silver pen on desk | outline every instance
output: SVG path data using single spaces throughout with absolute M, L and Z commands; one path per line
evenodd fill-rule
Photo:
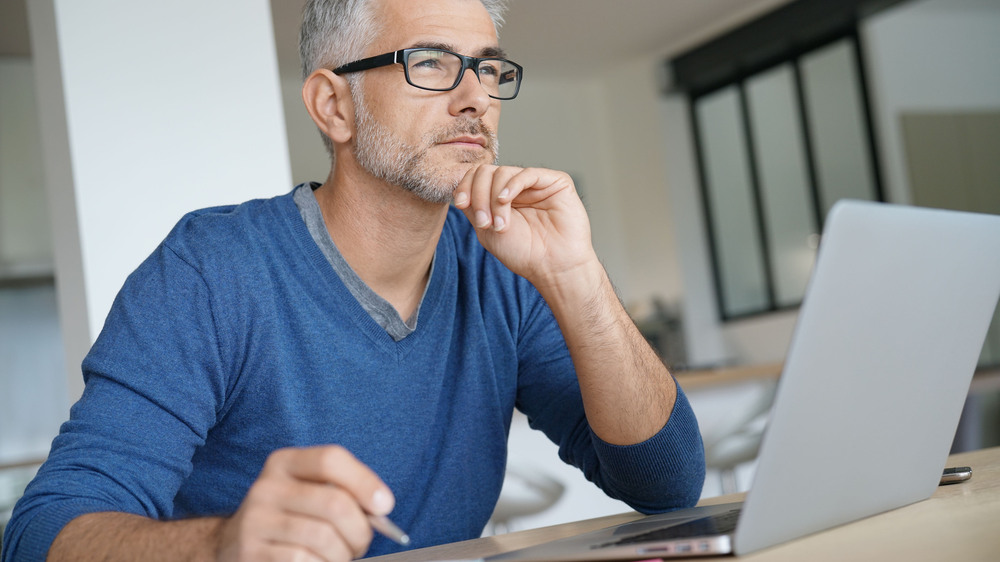
M 374 529 L 383 535 L 400 545 L 404 546 L 408 546 L 410 542 L 409 536 L 403 531 L 386 516 L 368 514 L 368 519 Z

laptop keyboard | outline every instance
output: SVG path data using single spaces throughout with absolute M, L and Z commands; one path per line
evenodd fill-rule
M 633 544 L 662 541 L 674 539 L 718 535 L 730 533 L 735 529 L 740 513 L 739 508 L 730 511 L 708 516 L 677 525 L 657 529 L 636 535 L 625 537 L 617 541 L 611 542 L 593 547 L 600 548 Z

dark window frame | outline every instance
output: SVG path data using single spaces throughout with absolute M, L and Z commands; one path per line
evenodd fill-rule
M 857 74 L 866 149 L 871 165 L 872 182 L 875 200 L 885 201 L 885 193 L 875 131 L 868 76 L 855 12 L 850 12 L 851 17 L 831 18 L 831 25 L 821 28 L 808 38 L 799 36 L 784 43 L 781 48 L 773 47 L 749 48 L 753 35 L 745 30 L 734 32 L 738 36 L 723 38 L 721 47 L 703 47 L 686 56 L 671 62 L 675 77 L 675 86 L 686 91 L 700 195 L 711 259 L 715 293 L 720 319 L 726 322 L 797 309 L 802 303 L 777 304 L 773 259 L 770 254 L 766 212 L 763 204 L 751 115 L 748 109 L 747 81 L 778 66 L 789 64 L 792 72 L 808 180 L 807 195 L 812 201 L 815 223 L 821 233 L 825 218 L 817 168 L 817 162 L 801 66 L 802 58 L 835 43 L 846 40 L 850 43 Z M 713 210 L 706 178 L 706 166 L 697 112 L 697 100 L 728 87 L 735 87 L 739 98 L 742 134 L 749 164 L 749 177 L 756 231 L 760 241 L 768 306 L 750 311 L 732 314 L 727 312 L 719 248 L 713 229 Z M 768 33 L 777 25 L 788 27 L 797 14 L 785 15 L 766 23 L 754 22 L 759 32 Z M 697 74 L 677 82 L 678 68 L 697 69 Z M 700 66 L 706 59 L 716 61 L 717 69 Z M 730 50 L 733 57 L 726 63 L 720 53 Z M 818 0 L 812 4 L 825 4 L 826 0 Z M 793 3 L 790 7 L 809 3 Z

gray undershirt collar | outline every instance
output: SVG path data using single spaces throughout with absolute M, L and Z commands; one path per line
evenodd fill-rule
M 313 182 L 298 185 L 294 190 L 293 199 L 312 237 L 346 287 L 372 319 L 382 327 L 397 343 L 416 329 L 419 311 L 430 283 L 429 279 L 417 308 L 409 319 L 404 322 L 394 307 L 365 284 L 346 261 L 332 240 L 323 218 L 321 210 L 313 192 L 320 184 Z M 433 273 L 434 263 L 432 259 L 431 269 Z

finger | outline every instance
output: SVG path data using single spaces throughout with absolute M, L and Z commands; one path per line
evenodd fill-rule
M 328 484 L 283 477 L 272 466 L 252 487 L 245 500 L 241 525 L 246 536 L 301 546 L 324 558 L 343 559 L 342 553 L 350 554 L 347 558 L 364 555 L 371 543 L 373 532 L 367 516 L 353 495 L 341 488 Z
M 392 511 L 395 501 L 391 491 L 373 471 L 342 447 L 334 445 L 303 448 L 282 449 L 273 453 L 265 464 L 262 476 L 271 471 L 277 471 L 299 480 L 333 485 L 342 489 L 351 494 L 364 511 L 377 515 L 385 515 Z
M 493 195 L 493 176 L 498 167 L 491 165 L 481 165 L 475 171 L 472 178 L 472 186 L 470 192 L 470 203 L 467 214 L 474 226 L 480 229 L 488 228 L 493 225 L 493 220 L 491 200 Z
M 319 526 L 295 525 L 296 519 L 308 524 L 306 518 L 289 515 L 276 506 L 268 507 L 262 506 L 266 501 L 259 492 L 260 487 L 255 483 L 243 506 L 224 525 L 219 544 L 219 559 L 234 560 L 326 560 L 337 559 L 323 555 L 324 551 L 336 554 L 336 547 L 330 548 L 320 542 L 324 537 L 333 544 L 339 541 L 331 525 L 314 520 Z M 348 550 L 341 541 L 340 551 L 346 553 L 338 558 L 345 561 L 351 557 Z M 265 484 L 264 488 L 273 487 Z
M 460 182 L 454 193 L 454 203 L 457 208 L 462 211 L 471 224 L 475 225 L 474 212 L 471 206 L 471 195 L 473 181 L 478 167 L 476 168 L 470 168 Z
M 532 204 L 547 198 L 555 192 L 566 188 L 574 189 L 572 180 L 568 174 L 552 170 L 539 168 L 523 168 L 506 183 L 512 198 L 522 197 L 523 203 Z
M 453 193 L 453 202 L 456 208 L 463 210 L 468 209 L 470 202 L 470 193 L 472 185 L 472 179 L 477 168 L 470 168 L 463 177 Z
M 499 232 L 505 230 L 510 223 L 510 212 L 511 202 L 518 194 L 511 189 L 508 181 L 517 175 L 522 169 L 517 167 L 505 166 L 494 170 L 491 188 L 491 204 L 492 226 L 495 231 Z
M 354 546 L 336 529 L 329 522 L 293 514 L 287 514 L 270 527 L 266 539 L 270 544 L 295 548 L 301 553 L 307 553 L 312 557 L 322 560 L 331 561 L 349 560 L 364 555 L 367 549 L 367 543 L 361 547 Z
M 262 551 L 256 559 L 262 560 L 314 562 L 331 562 L 335 559 L 321 557 L 309 551 L 305 551 L 300 547 L 293 545 L 278 543 L 271 543 Z M 350 558 L 342 558 L 345 561 Z
M 373 531 L 367 515 L 351 494 L 341 488 L 334 486 L 309 483 L 295 483 L 296 489 L 288 496 L 292 498 L 286 505 L 286 509 L 296 515 L 301 515 L 314 521 L 324 523 L 335 532 L 335 541 L 330 542 L 330 537 L 325 537 L 323 544 L 336 546 L 345 545 L 356 556 L 361 556 L 366 552 L 373 538 Z

